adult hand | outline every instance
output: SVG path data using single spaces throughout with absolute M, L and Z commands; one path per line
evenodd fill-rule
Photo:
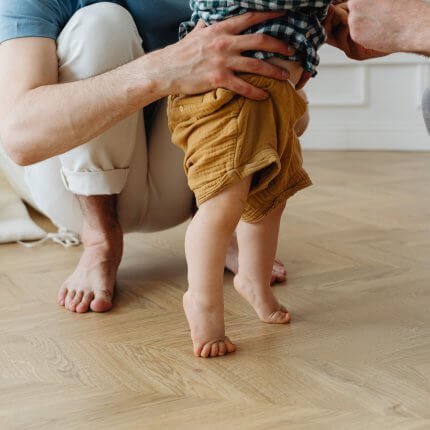
M 430 54 L 430 6 L 422 0 L 350 0 L 348 4 L 349 10 L 349 24 L 352 38 L 357 42 L 370 48 L 376 49 L 391 53 L 400 51 Z
M 335 6 L 331 5 L 326 19 L 324 25 L 327 35 L 327 43 L 345 52 L 345 53 L 349 58 L 360 61 L 384 56 L 388 54 L 377 50 L 370 49 L 353 40 L 351 36 L 348 18 L 349 18 L 349 11 L 347 3 L 345 2 Z
M 159 70 L 161 74 L 158 78 L 164 82 L 166 94 L 173 94 L 181 93 L 192 94 L 199 93 L 221 87 L 234 91 L 246 97 L 257 100 L 261 100 L 267 97 L 266 92 L 247 83 L 238 77 L 235 72 L 253 73 L 281 80 L 286 80 L 290 77 L 287 71 L 266 61 L 245 57 L 241 55 L 244 51 L 255 50 L 273 52 L 291 56 L 294 52 L 285 42 L 263 34 L 240 35 L 246 29 L 258 23 L 282 16 L 285 13 L 257 13 L 253 12 L 234 17 L 208 27 L 202 22 L 186 37 L 177 43 L 158 52 L 158 59 L 164 63 L 159 67 L 154 67 L 153 70 Z

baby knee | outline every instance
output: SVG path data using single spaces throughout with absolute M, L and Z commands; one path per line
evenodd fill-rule
M 216 226 L 217 229 L 221 230 L 234 230 L 242 215 L 246 202 L 246 197 L 236 195 L 235 193 L 222 193 L 203 203 L 200 207 L 203 216 L 210 221 L 211 225 Z

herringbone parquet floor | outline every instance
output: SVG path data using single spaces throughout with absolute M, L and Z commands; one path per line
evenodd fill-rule
M 288 327 L 263 325 L 232 290 L 230 275 L 226 275 L 226 320 L 229 335 L 238 343 L 239 352 L 226 358 L 207 360 L 193 358 L 180 302 L 187 284 L 182 241 L 185 226 L 155 235 L 130 235 L 127 239 L 126 254 L 119 275 L 119 287 L 115 309 L 107 314 L 74 315 L 56 306 L 55 299 L 59 285 L 77 263 L 81 249 L 64 250 L 50 244 L 29 251 L 17 245 L 0 246 L 0 429 L 5 429 L 257 429 L 430 429 L 430 154 L 370 153 L 305 153 L 306 164 L 316 185 L 290 201 L 282 230 L 279 255 L 289 266 L 289 284 L 276 287 L 276 293 L 291 309 L 295 321 Z

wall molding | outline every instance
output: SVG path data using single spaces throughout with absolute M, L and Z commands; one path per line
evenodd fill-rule
M 307 90 L 310 101 L 311 124 L 308 131 L 302 139 L 303 149 L 332 150 L 384 150 L 407 151 L 430 151 L 430 140 L 422 116 L 422 95 L 426 88 L 430 86 L 430 60 L 421 56 L 406 54 L 399 54 L 363 62 L 352 61 L 339 51 L 329 46 L 324 46 L 321 51 L 321 63 L 318 77 L 309 83 Z
M 355 83 L 356 94 L 342 94 L 342 91 L 339 91 L 334 94 L 330 94 L 330 96 L 322 94 L 318 94 L 318 85 L 310 84 L 310 90 L 313 91 L 312 97 L 310 103 L 312 107 L 324 108 L 359 107 L 364 107 L 368 105 L 369 99 L 368 68 L 362 65 L 355 65 L 344 72 L 345 75 L 350 73 L 348 80 Z M 320 67 L 320 75 L 330 73 L 330 69 L 334 69 L 338 70 L 338 66 L 330 65 L 326 65 Z
M 430 64 L 419 64 L 416 71 L 417 75 L 416 98 L 417 102 L 416 104 L 417 110 L 422 111 L 422 96 L 424 92 L 430 85 Z

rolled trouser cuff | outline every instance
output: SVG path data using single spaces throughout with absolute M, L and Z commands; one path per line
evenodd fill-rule
M 74 194 L 86 196 L 105 195 L 112 195 L 121 193 L 125 186 L 128 175 L 128 169 L 116 169 L 107 171 L 87 172 L 75 172 L 62 168 L 61 173 L 64 184 L 67 189 Z

